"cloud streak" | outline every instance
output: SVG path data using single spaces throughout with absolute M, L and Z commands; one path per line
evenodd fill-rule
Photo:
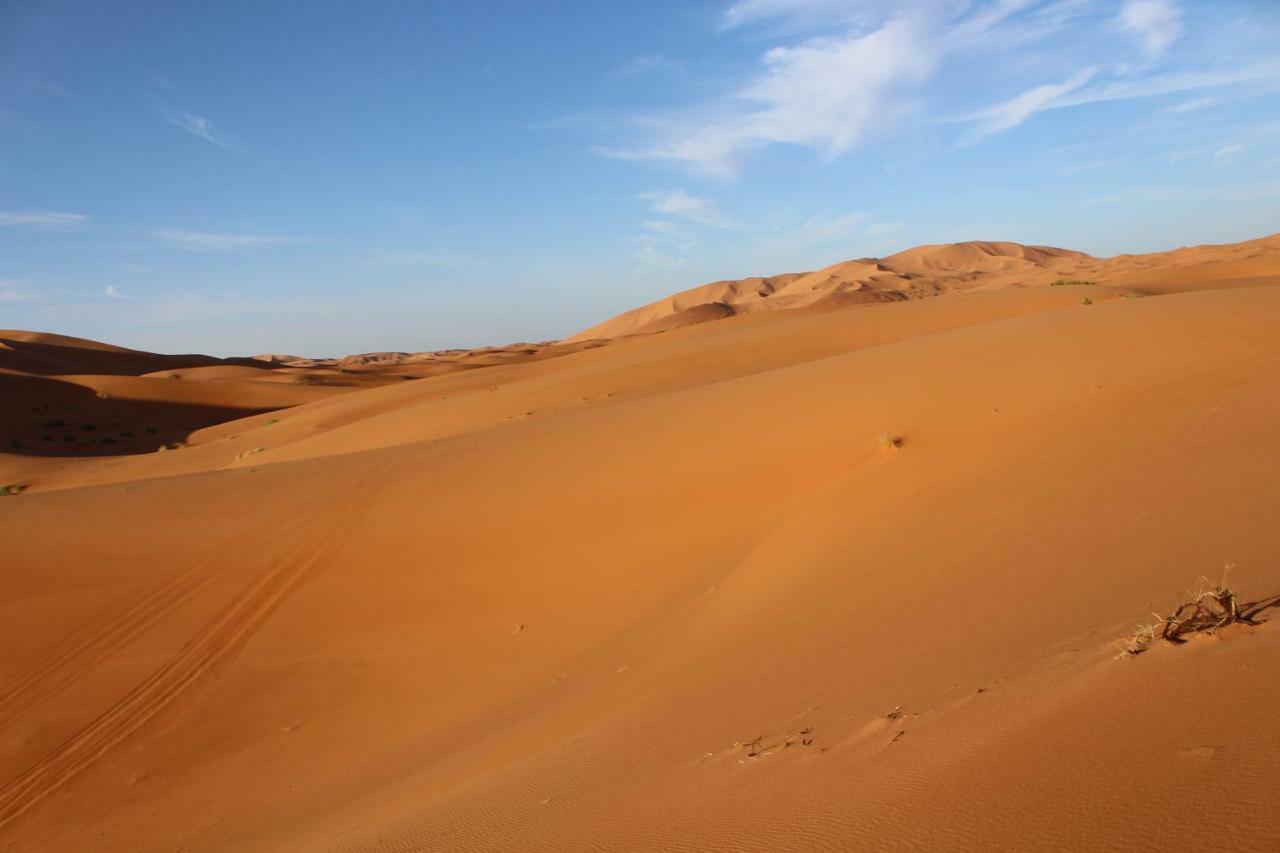
M 1127 0 L 1121 9 L 1120 20 L 1122 27 L 1140 40 L 1148 57 L 1159 57 L 1183 34 L 1182 12 L 1173 0 Z
M 182 110 L 170 110 L 166 117 L 171 124 L 193 135 L 219 147 L 226 148 L 228 144 L 214 135 L 213 123 L 206 118 Z
M 86 215 L 78 213 L 47 211 L 34 211 L 22 212 L 0 211 L 0 226 L 57 229 L 71 228 L 84 224 L 90 218 Z
M 152 232 L 154 237 L 181 249 L 196 252 L 209 252 L 240 251 L 296 242 L 296 238 L 262 235 L 227 234 L 164 229 Z
M 1086 68 L 1061 83 L 1036 86 L 1016 96 L 976 114 L 973 118 L 977 123 L 973 139 L 978 139 L 1010 129 L 1023 123 L 1037 113 L 1062 105 L 1063 97 L 1077 90 L 1095 76 L 1097 68 Z
M 829 162 L 901 127 L 912 115 L 959 116 L 924 120 L 923 124 L 970 123 L 969 144 L 1012 129 L 1047 111 L 1111 101 L 1144 98 L 1221 87 L 1235 87 L 1247 95 L 1280 90 L 1280 64 L 1274 51 L 1253 49 L 1227 63 L 1198 44 L 1175 56 L 1172 49 L 1195 22 L 1176 0 L 940 0 L 734 0 L 726 5 L 717 25 L 720 38 L 755 38 L 770 27 L 793 42 L 764 51 L 723 95 L 683 107 L 633 114 L 631 138 L 594 151 L 618 159 L 674 165 L 706 178 L 733 179 L 754 159 L 775 148 L 807 148 Z M 961 91 L 945 72 L 950 68 L 982 82 Z M 981 94 L 995 90 L 1005 98 L 984 107 Z M 1202 98 L 1184 109 L 1191 110 L 1212 102 Z M 1141 46 L 1135 64 L 1134 40 Z
M 371 263 L 383 266 L 404 267 L 452 268 L 465 266 L 471 263 L 471 259 L 460 253 L 445 249 L 428 249 L 426 250 L 384 250 L 373 253 L 370 258 Z
M 640 147 L 605 150 L 610 155 L 625 159 L 671 161 L 711 176 L 730 177 L 739 172 L 743 158 L 751 151 L 775 144 L 802 145 L 832 157 L 848 151 L 872 131 L 900 88 L 910 89 L 922 82 L 934 71 L 938 56 L 922 22 L 914 19 L 895 19 L 869 34 L 812 38 L 792 47 L 775 47 L 762 56 L 760 73 L 723 104 L 704 105 L 686 118 L 652 118 L 647 122 L 656 132 L 654 142 Z M 700 117 L 708 114 L 717 115 L 709 121 Z
M 654 192 L 642 194 L 641 198 L 647 201 L 650 212 L 679 217 L 703 225 L 721 228 L 733 227 L 734 223 L 719 210 L 715 203 L 709 200 L 688 194 L 682 190 L 670 192 Z

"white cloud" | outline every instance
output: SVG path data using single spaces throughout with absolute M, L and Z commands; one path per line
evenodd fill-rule
M 24 292 L 16 283 L 0 280 L 0 304 L 20 304 L 32 301 L 30 295 Z
M 836 19 L 853 14 L 859 7 L 884 4 L 841 0 L 736 0 L 722 13 L 721 29 L 731 29 L 774 19 Z
M 220 147 L 227 147 L 226 143 L 214 135 L 212 122 L 206 118 L 184 111 L 174 110 L 167 113 L 167 121 L 191 134 Z
M 973 13 L 950 29 L 946 36 L 948 40 L 959 43 L 963 43 L 984 36 L 991 30 L 1025 9 L 1035 4 L 1040 0 L 997 0 L 987 6 L 978 6 Z M 1037 37 L 1048 30 L 1058 29 L 1070 16 L 1075 10 L 1061 3 L 1054 3 L 1041 10 L 1040 21 L 1025 31 L 1024 36 Z
M 816 149 L 831 157 L 844 153 L 861 141 L 896 109 L 898 90 L 912 90 L 932 73 L 939 58 L 939 46 L 920 19 L 895 19 L 869 34 L 813 38 L 794 46 L 770 49 L 762 58 L 763 71 L 725 102 L 698 108 L 693 118 L 649 120 L 659 138 L 647 147 L 606 152 L 619 158 L 673 161 L 713 176 L 727 177 L 736 174 L 743 156 L 751 150 L 775 144 L 798 145 Z M 718 115 L 710 120 L 701 118 L 707 114 Z
M 260 235 L 236 235 L 163 229 L 153 232 L 153 236 L 186 250 L 199 252 L 236 251 L 294 242 L 294 238 Z
M 1067 107 L 1107 101 L 1152 97 L 1201 89 L 1259 83 L 1272 90 L 1280 87 L 1280 62 L 1271 60 L 1243 66 L 1230 71 L 1190 71 L 1155 75 L 1140 79 L 1115 81 L 1090 87 L 1060 101 L 1056 106 Z
M 676 223 L 665 220 L 647 220 L 642 223 L 642 227 L 653 232 L 671 237 L 678 237 L 683 234 L 683 230 L 681 226 Z
M 1179 114 L 1187 113 L 1214 106 L 1218 103 L 1217 99 L 1210 97 L 1201 97 L 1170 106 L 1166 111 L 1170 113 Z
M 376 252 L 370 257 L 373 263 L 386 266 L 409 267 L 458 267 L 467 265 L 471 262 L 470 258 L 460 253 L 445 249 L 429 249 L 427 250 L 385 250 Z
M 1132 187 L 1120 192 L 1090 197 L 1077 202 L 1077 206 L 1086 207 L 1103 205 L 1145 203 L 1185 203 L 1208 199 L 1238 202 L 1267 201 L 1280 198 L 1280 183 L 1253 183 L 1246 185 L 1227 186 L 1219 184 L 1204 186 L 1185 186 L 1167 185 Z
M 1165 52 L 1183 33 L 1182 12 L 1173 0 L 1127 0 L 1120 11 L 1120 22 L 1125 29 L 1139 38 L 1148 57 L 1156 57 Z
M 1237 156 L 1247 149 L 1246 145 L 1239 143 L 1234 143 L 1223 146 L 1215 151 L 1212 156 L 1215 163 L 1221 164 L 1225 164 L 1231 161 Z
M 683 265 L 693 255 L 697 248 L 697 242 L 684 225 L 667 220 L 649 220 L 642 223 L 642 230 L 632 238 L 640 247 L 637 252 L 636 258 L 642 265 L 649 266 L 667 267 Z
M 629 61 L 619 68 L 617 73 L 626 76 L 636 76 L 675 71 L 683 68 L 684 62 L 668 57 L 662 54 L 651 54 L 649 55 L 639 56 Z
M 801 225 L 794 237 L 795 242 L 804 245 L 817 244 L 845 239 L 865 228 L 871 217 L 871 213 L 858 211 L 835 217 L 812 217 Z
M 702 198 L 690 195 L 681 190 L 671 192 L 654 192 L 642 194 L 641 198 L 649 202 L 649 211 L 679 217 L 704 225 L 716 227 L 732 227 L 733 223 L 724 215 L 712 201 Z
M 115 299 L 126 300 L 131 298 L 123 294 L 118 288 L 113 285 L 108 285 L 104 288 L 104 292 L 107 297 Z
M 978 123 L 975 133 L 978 138 L 1001 132 L 1017 126 L 1039 112 L 1059 106 L 1064 96 L 1080 88 L 1096 74 L 1096 69 L 1089 68 L 1082 70 L 1062 83 L 1040 85 L 972 116 Z
M 0 211 L 0 226 L 30 227 L 45 228 L 65 228 L 77 226 L 87 221 L 89 217 L 83 214 L 75 213 L 47 211 L 13 212 Z
M 1262 62 L 1225 72 L 1184 72 L 1155 75 L 1144 78 L 1115 81 L 1088 86 L 1083 85 L 1095 76 L 1096 69 L 1085 69 L 1063 83 L 1038 86 L 1009 100 L 962 118 L 962 120 L 978 122 L 977 138 L 1014 127 L 1039 112 L 1103 102 L 1154 97 L 1201 89 L 1260 83 L 1274 89 L 1280 79 L 1280 62 Z M 1208 105 L 1209 98 L 1188 104 L 1187 109 Z

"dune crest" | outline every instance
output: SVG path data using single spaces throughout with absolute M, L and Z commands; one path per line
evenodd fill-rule
M 624 313 L 568 337 L 569 342 L 651 333 L 751 312 L 812 307 L 842 307 L 849 304 L 871 304 L 978 290 L 1050 285 L 1057 280 L 1086 280 L 1107 286 L 1151 285 L 1144 275 L 1154 268 L 1166 275 L 1175 268 L 1257 261 L 1244 267 L 1274 270 L 1274 253 L 1280 245 L 1280 234 L 1243 243 L 1187 248 L 1166 252 L 1101 259 L 1073 250 L 1005 242 L 976 241 L 919 246 L 881 258 L 866 258 L 838 263 L 813 272 L 716 282 L 686 290 Z M 1140 292 L 1165 292 L 1159 288 Z M 1225 277 L 1226 267 L 1217 271 Z M 1201 276 L 1196 285 L 1205 285 Z

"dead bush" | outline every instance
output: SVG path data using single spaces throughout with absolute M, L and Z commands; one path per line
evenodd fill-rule
M 1158 638 L 1179 645 L 1197 634 L 1210 634 L 1228 625 L 1237 624 L 1257 625 L 1261 623 L 1260 615 L 1263 611 L 1280 605 L 1280 595 L 1244 602 L 1237 593 L 1227 585 L 1225 575 L 1219 583 L 1202 576 L 1194 589 L 1189 592 L 1190 599 L 1177 607 L 1171 615 L 1152 624 L 1138 626 L 1122 647 L 1122 657 L 1137 655 L 1147 650 Z

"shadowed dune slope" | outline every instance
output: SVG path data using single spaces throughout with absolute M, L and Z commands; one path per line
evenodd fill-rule
M 105 459 L 42 459 L 0 454 L 0 480 L 31 486 L 0 501 L 6 595 L 0 602 L 0 851 L 831 850 L 1037 850 L 1230 849 L 1278 838 L 1280 616 L 1120 660 L 1118 641 L 1182 601 L 1199 574 L 1222 575 L 1248 598 L 1280 594 L 1280 456 L 1272 451 L 1280 421 L 1280 286 L 1277 266 L 1224 255 L 1222 276 L 1198 261 L 1178 267 L 1201 289 L 1126 300 L 1120 287 L 1036 287 L 957 293 L 878 305 L 753 312 L 588 349 L 351 391 L 197 430 L 179 451 Z

